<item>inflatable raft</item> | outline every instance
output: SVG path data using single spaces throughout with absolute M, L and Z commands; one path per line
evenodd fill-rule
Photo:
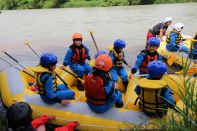
M 135 94 L 134 90 L 136 83 L 140 78 L 136 77 L 130 80 L 128 85 L 127 92 L 123 96 L 124 108 L 118 108 L 114 107 L 102 114 L 97 114 L 91 111 L 85 102 L 86 100 L 84 92 L 80 91 L 75 87 L 76 79 L 72 76 L 57 69 L 56 72 L 63 77 L 65 81 L 69 84 L 69 88 L 75 91 L 76 95 L 75 100 L 72 100 L 70 105 L 66 106 L 63 106 L 59 104 L 55 104 L 49 105 L 43 102 L 38 94 L 30 89 L 29 82 L 35 82 L 35 79 L 31 77 L 23 72 L 18 70 L 13 67 L 9 67 L 0 73 L 0 88 L 2 100 L 3 104 L 7 107 L 9 107 L 16 101 L 24 101 L 30 104 L 33 110 L 33 118 L 36 118 L 43 114 L 52 115 L 56 116 L 56 120 L 51 121 L 52 124 L 59 125 L 65 125 L 69 121 L 80 121 L 80 126 L 76 129 L 83 130 L 105 130 L 109 131 L 110 130 L 114 131 L 125 130 L 138 126 L 148 128 L 158 128 L 157 124 L 159 125 L 161 121 L 160 120 L 166 117 L 158 118 L 151 118 L 147 116 L 141 111 L 137 105 L 134 105 L 135 100 L 137 99 L 137 95 Z M 170 75 L 164 78 L 171 89 L 173 90 L 175 99 L 177 104 L 182 102 L 176 93 L 180 91 L 179 84 L 183 86 L 181 76 Z M 119 89 L 123 90 L 121 83 L 119 81 Z M 31 71 L 31 66 L 27 68 Z M 60 83 L 60 81 L 57 82 Z
M 174 59 L 174 64 L 176 64 L 182 67 L 184 64 L 185 66 L 186 61 L 187 63 L 191 62 L 191 65 L 197 65 L 197 64 L 194 64 L 194 61 L 193 61 L 189 59 L 188 60 L 188 55 L 186 53 L 182 52 L 176 53 L 178 52 L 171 52 L 166 49 L 166 41 L 162 41 L 164 42 L 161 42 L 160 46 L 157 51 L 158 51 L 159 54 L 165 59 L 167 59 L 171 56 L 175 54 L 176 56 L 175 61 Z M 189 39 L 184 42 L 182 44 L 190 49 L 191 40 Z M 186 36 L 183 37 L 186 38 L 190 38 L 192 37 Z

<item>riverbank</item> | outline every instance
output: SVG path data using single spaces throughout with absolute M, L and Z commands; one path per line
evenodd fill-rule
M 197 2 L 197 0 L 0 0 L 0 8 L 1 10 L 6 9 L 4 10 L 21 9 L 32 9 L 51 8 L 63 8 L 80 7 L 103 7 L 118 6 L 122 6 L 137 5 L 156 4 L 175 3 L 195 2 Z

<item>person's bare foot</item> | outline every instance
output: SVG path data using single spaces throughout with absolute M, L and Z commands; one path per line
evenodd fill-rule
M 62 100 L 61 103 L 62 105 L 66 105 L 65 106 L 70 104 L 70 100 L 64 99 L 66 100 Z

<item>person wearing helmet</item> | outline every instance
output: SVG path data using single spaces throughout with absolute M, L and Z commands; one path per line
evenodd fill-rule
M 97 113 L 103 113 L 105 112 L 113 106 L 114 104 L 119 108 L 123 106 L 122 97 L 121 93 L 115 89 L 115 84 L 112 80 L 109 74 L 109 71 L 112 66 L 112 59 L 107 54 L 104 54 L 100 55 L 96 58 L 92 72 L 89 74 L 88 75 L 86 79 L 84 84 L 85 88 L 85 94 L 87 99 L 87 103 L 90 109 Z
M 189 58 L 194 60 L 197 61 L 197 33 L 196 31 L 195 37 L 191 39 L 190 52 L 192 53 L 189 54 Z
M 86 59 L 91 60 L 89 52 L 89 50 L 86 46 L 82 44 L 82 39 L 83 41 L 82 35 L 79 33 L 74 33 L 72 39 L 73 39 L 73 43 L 69 48 L 64 58 L 63 66 L 69 66 L 81 79 L 85 73 L 86 75 L 90 72 L 92 67 L 87 63 L 86 62 L 85 63 Z M 80 90 L 84 90 L 83 84 L 78 79 L 78 84 L 77 88 Z
M 58 102 L 64 105 L 65 105 L 69 104 L 69 100 L 74 98 L 75 97 L 75 93 L 67 88 L 67 85 L 63 84 L 57 85 L 57 76 L 55 72 L 55 70 L 57 62 L 57 56 L 52 53 L 43 53 L 41 56 L 40 61 L 40 65 L 37 66 L 32 69 L 35 72 L 36 76 L 36 84 L 38 88 L 38 91 L 43 101 L 49 104 L 52 104 Z
M 174 26 L 174 28 L 169 34 L 166 39 L 166 44 L 167 42 L 166 47 L 168 51 L 170 51 L 175 52 L 179 50 L 185 52 L 187 54 L 189 54 L 190 51 L 189 50 L 186 46 L 182 45 L 181 42 L 186 40 L 187 39 L 183 39 L 183 38 L 180 32 L 181 32 L 184 26 L 182 23 L 176 23 Z
M 132 77 L 137 71 L 139 68 L 139 74 L 146 74 L 147 66 L 151 61 L 160 60 L 162 60 L 162 57 L 158 54 L 157 50 L 160 44 L 160 40 L 158 38 L 154 37 L 153 37 L 151 38 L 150 38 L 147 44 L 148 44 L 147 49 L 141 51 L 139 55 L 138 54 L 137 59 L 132 69 L 131 68 L 131 73 L 130 77 Z
M 173 108 L 175 104 L 175 102 L 170 89 L 167 86 L 165 81 L 163 80 L 162 79 L 163 75 L 167 72 L 167 66 L 164 62 L 160 61 L 153 61 L 149 63 L 147 67 L 147 72 L 149 76 L 147 78 L 143 78 L 138 81 L 138 86 L 136 86 L 135 91 L 138 96 L 139 100 L 139 106 L 144 113 L 151 116 L 159 115 L 158 116 L 166 115 L 166 110 L 169 106 L 169 108 Z M 136 105 L 137 101 L 137 99 L 135 103 Z
M 45 126 L 45 122 L 46 123 L 51 120 L 54 120 L 55 118 L 54 116 L 42 115 L 42 116 L 38 118 L 33 120 L 32 117 L 32 110 L 29 104 L 25 102 L 16 102 L 18 103 L 14 103 L 11 107 L 8 108 L 6 115 L 6 117 L 8 121 L 8 131 L 44 131 L 46 130 Z M 66 126 L 55 128 L 54 131 L 74 131 L 74 127 L 75 129 L 79 123 L 74 121 L 73 122 L 69 122 Z
M 123 82 L 123 84 L 125 88 L 126 91 L 128 84 L 128 76 L 126 71 L 123 66 L 123 63 L 130 67 L 131 67 L 125 60 L 125 55 L 123 51 L 123 50 L 126 46 L 125 42 L 123 40 L 119 39 L 118 39 L 114 41 L 114 45 L 112 49 L 108 49 L 110 50 L 109 55 L 112 58 L 113 64 L 112 68 L 110 69 L 110 73 L 112 77 L 112 80 L 115 82 L 119 81 L 118 80 L 118 75 L 120 76 Z
M 167 31 L 169 24 L 170 26 L 172 22 L 172 18 L 170 17 L 166 17 L 163 22 L 160 23 L 156 25 L 151 29 L 148 31 L 147 36 L 147 43 L 149 39 L 153 37 L 157 37 L 157 35 L 160 39 L 160 41 L 164 40 L 162 39 L 166 32 L 166 29 Z

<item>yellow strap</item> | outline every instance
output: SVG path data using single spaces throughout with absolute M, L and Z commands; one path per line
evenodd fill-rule
M 151 89 L 161 89 L 165 87 L 166 87 L 166 82 L 163 80 L 150 80 L 146 78 L 143 78 L 138 81 L 138 85 L 142 88 Z

